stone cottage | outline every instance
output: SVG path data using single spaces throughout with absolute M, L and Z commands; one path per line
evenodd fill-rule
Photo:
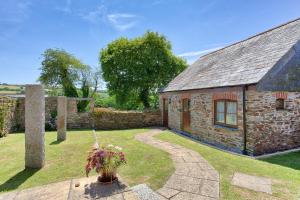
M 229 150 L 250 155 L 258 155 L 300 147 L 300 18 L 236 43 L 202 56 L 174 79 L 162 91 L 160 95 L 160 106 L 163 117 L 163 125 L 209 144 Z

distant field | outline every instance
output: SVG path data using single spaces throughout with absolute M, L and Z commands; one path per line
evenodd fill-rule
M 21 89 L 22 86 L 18 85 L 0 85 L 0 89 L 7 89 L 5 88 L 12 89 Z
M 17 94 L 21 93 L 24 89 L 24 87 L 20 85 L 0 85 L 0 94 Z
M 21 92 L 13 91 L 1 91 L 0 89 L 0 94 L 18 94 Z

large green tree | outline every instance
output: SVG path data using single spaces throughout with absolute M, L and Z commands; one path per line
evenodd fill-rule
M 48 49 L 42 54 L 43 58 L 41 70 L 41 74 L 39 78 L 40 82 L 49 87 L 54 88 L 58 87 L 63 89 L 64 95 L 68 97 L 89 97 L 93 96 L 97 89 L 100 82 L 100 71 L 93 72 L 90 66 L 84 64 L 78 59 L 74 56 L 64 50 L 60 49 Z M 79 110 L 84 110 L 88 103 L 87 101 L 81 101 L 78 105 Z
M 80 79 L 80 71 L 86 70 L 86 66 L 79 60 L 64 50 L 58 49 L 47 49 L 42 55 L 43 57 L 41 72 L 39 79 L 42 83 L 49 87 L 62 87 L 65 96 L 72 97 L 78 97 L 76 86 L 76 82 Z
M 171 43 L 161 34 L 154 32 L 146 32 L 143 36 L 132 39 L 128 39 L 123 37 L 112 42 L 100 52 L 100 61 L 102 68 L 104 80 L 107 82 L 107 87 L 111 95 L 115 95 L 118 103 L 123 104 L 134 97 L 138 101 L 142 102 L 145 108 L 149 108 L 150 104 L 149 100 L 151 95 L 157 95 L 158 89 L 164 86 L 176 76 L 185 69 L 187 65 L 184 59 L 174 56 L 171 49 Z

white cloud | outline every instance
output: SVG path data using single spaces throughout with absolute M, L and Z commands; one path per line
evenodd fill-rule
M 72 0 L 66 0 L 65 3 L 65 5 L 61 7 L 57 7 L 56 9 L 65 13 L 71 13 L 72 12 L 71 8 L 72 2 Z
M 12 1 L 0 1 L 0 22 L 11 23 L 18 23 L 22 22 L 29 17 L 28 16 L 29 7 L 31 4 L 31 2 L 29 1 L 21 1 L 16 0 Z
M 14 35 L 21 30 L 22 26 L 23 26 L 23 22 L 29 18 L 30 9 L 31 1 L 27 0 L 13 0 L 11 1 L 0 1 L 0 40 L 5 40 Z
M 106 8 L 104 5 L 101 5 L 96 8 L 96 9 L 83 14 L 80 14 L 80 17 L 85 20 L 91 23 L 95 23 L 95 24 L 100 22 L 104 20 L 105 20 Z
M 213 48 L 197 51 L 193 51 L 184 53 L 177 55 L 180 57 L 182 57 L 186 59 L 188 64 L 191 64 L 196 61 L 199 57 L 203 55 L 222 48 L 222 46 L 217 47 Z
M 93 24 L 98 24 L 102 22 L 104 22 L 108 23 L 116 29 L 120 31 L 123 31 L 129 29 L 133 27 L 138 23 L 138 19 L 139 17 L 133 14 L 125 13 L 109 13 L 108 9 L 107 8 L 103 3 L 94 10 L 88 11 L 90 12 L 80 13 L 79 15 L 82 19 L 87 21 Z
M 117 29 L 121 31 L 123 31 L 129 29 L 133 27 L 137 24 L 138 20 L 137 21 L 138 17 L 137 16 L 133 14 L 123 13 L 114 13 L 116 14 L 111 14 L 107 15 L 108 21 Z
M 223 47 L 214 47 L 216 48 L 212 48 L 198 51 L 193 51 L 180 54 L 177 56 L 184 57 L 191 57 L 198 56 L 214 51 L 219 49 Z

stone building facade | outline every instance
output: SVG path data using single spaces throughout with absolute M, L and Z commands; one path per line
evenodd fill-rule
M 253 90 L 249 90 L 247 93 L 247 108 L 246 112 L 247 128 L 247 139 L 250 143 L 249 146 L 253 152 L 257 155 L 296 148 L 300 146 L 300 92 L 260 92 Z M 284 109 L 276 109 L 276 99 L 283 98 L 284 100 Z M 279 94 L 285 94 L 281 96 L 281 98 Z
M 171 92 L 165 93 L 160 96 L 160 109 L 163 110 L 163 99 L 168 99 L 168 126 L 172 129 L 181 132 L 183 119 L 182 108 L 183 110 L 182 99 L 186 98 L 190 99 L 191 104 L 190 108 L 191 128 L 189 133 L 193 137 L 201 141 L 221 148 L 240 153 L 243 153 L 244 147 L 244 131 L 243 108 L 243 96 L 242 87 L 230 87 L 226 88 L 205 89 L 186 92 Z M 247 88 L 245 95 L 246 131 L 246 150 L 248 155 L 258 155 L 300 147 L 300 92 L 284 92 L 284 98 L 285 108 L 280 110 L 276 109 L 276 100 L 281 92 L 261 92 L 257 91 L 255 85 Z M 232 128 L 215 124 L 214 115 L 214 101 L 220 99 L 237 100 L 237 128 Z
M 160 107 L 163 117 L 162 121 L 166 126 L 204 142 L 228 150 L 251 155 L 258 155 L 291 149 L 300 147 L 300 18 L 287 23 L 210 53 L 201 57 L 169 83 L 162 91 L 160 95 Z

